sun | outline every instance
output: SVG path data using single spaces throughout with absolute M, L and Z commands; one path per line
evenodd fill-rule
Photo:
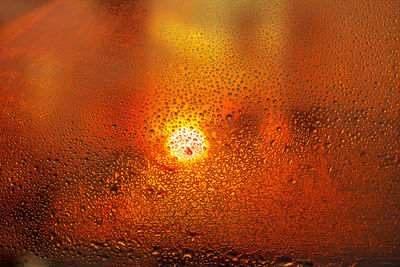
M 168 147 L 172 155 L 180 160 L 191 161 L 199 158 L 204 155 L 206 148 L 206 142 L 204 137 L 202 133 L 198 130 L 192 127 L 183 127 L 175 131 L 174 131 L 170 138 L 168 143 Z

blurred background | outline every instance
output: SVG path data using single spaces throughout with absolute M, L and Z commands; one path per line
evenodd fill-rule
M 399 192 L 400 186 L 400 100 L 399 56 L 400 46 L 400 1 L 299 0 L 233 1 L 101 0 L 0 0 L 0 263 L 12 266 L 128 265 L 133 266 L 233 265 L 318 266 L 398 266 L 400 262 Z M 206 152 L 198 160 L 182 161 L 172 155 L 168 145 L 171 135 L 183 127 L 192 127 L 201 132 L 207 141 Z

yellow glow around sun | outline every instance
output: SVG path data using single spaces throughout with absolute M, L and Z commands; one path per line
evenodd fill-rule
M 197 159 L 201 157 L 204 153 L 206 149 L 206 142 L 204 137 L 202 133 L 198 130 L 192 127 L 183 127 L 175 131 L 174 131 L 170 138 L 168 143 L 168 147 L 170 150 L 172 155 L 176 157 L 180 160 L 188 160 L 186 161 Z

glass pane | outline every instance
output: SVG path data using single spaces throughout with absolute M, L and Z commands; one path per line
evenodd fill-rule
M 400 196 L 400 100 L 400 24 L 400 1 L 310 0 L 167 1 L 93 0 L 72 1 L 62 0 L 2 0 L 0 7 L 0 264 L 72 265 L 77 264 L 148 266 L 177 265 L 374 266 L 398 266 L 400 262 Z

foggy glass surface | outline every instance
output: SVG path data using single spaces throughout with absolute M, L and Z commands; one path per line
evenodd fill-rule
M 398 266 L 400 262 L 400 144 L 400 24 L 400 2 L 396 0 L 379 1 L 311 0 L 167 1 L 99 0 L 17 1 L 3 0 L 0 7 L 0 264 L 36 262 L 40 266 L 87 264 L 150 266 L 167 265 L 351 266 Z

